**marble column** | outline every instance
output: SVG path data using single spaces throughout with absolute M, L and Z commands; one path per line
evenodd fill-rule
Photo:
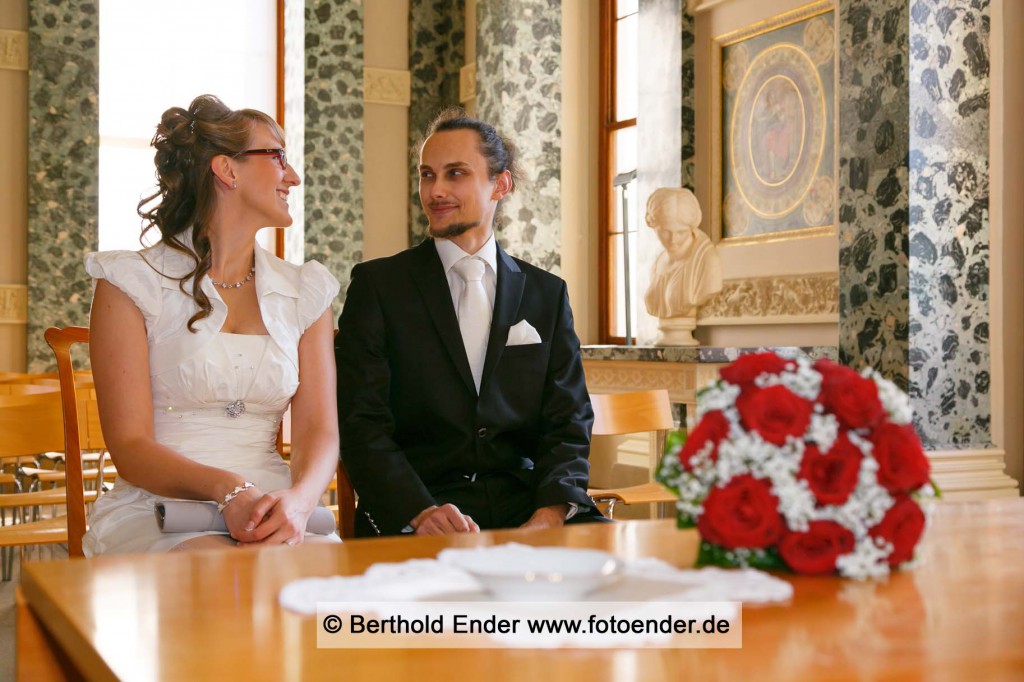
M 841 0 L 838 26 L 840 50 L 839 122 L 840 358 L 854 367 L 873 366 L 907 390 L 913 402 L 916 427 L 928 449 L 939 454 L 935 471 L 941 474 L 944 459 L 959 459 L 958 467 L 973 467 L 987 480 L 976 487 L 1005 489 L 1010 483 L 991 453 L 989 396 L 988 209 L 989 87 L 988 38 L 990 16 L 987 2 L 951 3 L 935 0 Z
M 908 389 L 914 402 L 918 427 L 930 447 L 983 445 L 989 442 L 988 377 L 989 373 L 988 326 L 988 11 L 925 0 L 875 0 L 843 4 L 840 24 L 840 128 L 841 358 L 854 366 L 872 365 Z
M 335 305 L 335 314 L 339 313 L 349 279 L 351 268 L 361 260 L 363 236 L 362 180 L 363 172 L 362 140 L 363 134 L 363 7 L 362 0 L 306 0 L 305 69 L 305 258 L 322 262 L 342 282 L 342 292 Z
M 557 274 L 560 270 L 561 232 L 560 204 L 561 122 L 561 6 L 549 0 L 479 0 L 477 7 L 477 113 L 515 143 L 519 150 L 525 179 L 516 192 L 503 200 L 495 227 L 499 240 L 509 253 Z
M 87 325 L 92 283 L 84 268 L 84 255 L 98 247 L 98 100 L 99 36 L 98 3 L 94 0 L 69 0 L 59 3 L 29 0 L 28 162 L 29 172 L 28 241 L 28 370 L 34 373 L 53 369 L 53 356 L 42 335 L 48 326 Z
M 427 125 L 444 107 L 459 106 L 459 72 L 465 61 L 465 0 L 409 0 L 409 64 L 411 87 L 411 102 L 409 110 L 410 178 L 410 204 L 409 243 L 414 245 L 422 241 L 427 231 L 427 221 L 419 201 L 416 149 Z

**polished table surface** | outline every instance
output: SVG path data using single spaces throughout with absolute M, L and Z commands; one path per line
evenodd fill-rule
M 540 531 L 508 531 L 447 538 L 404 538 L 352 541 L 345 544 L 137 556 L 26 564 L 22 580 L 23 595 L 35 619 L 54 640 L 52 644 L 88 679 L 275 679 L 476 679 L 589 680 L 772 679 L 801 680 L 850 679 L 1024 679 L 1024 499 L 940 503 L 923 545 L 919 569 L 876 582 L 854 582 L 831 577 L 782 576 L 795 587 L 791 603 L 743 608 L 743 649 L 598 650 L 448 649 L 394 650 L 317 649 L 315 618 L 298 616 L 277 606 L 280 587 L 299 577 L 359 574 L 374 562 L 433 556 L 444 547 L 498 544 L 508 541 L 605 549 L 625 558 L 656 556 L 683 567 L 694 560 L 697 539 L 693 531 L 677 531 L 670 521 L 633 521 Z

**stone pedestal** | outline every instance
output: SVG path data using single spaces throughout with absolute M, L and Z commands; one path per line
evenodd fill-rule
M 698 341 L 692 335 L 696 327 L 696 318 L 662 318 L 658 319 L 658 335 L 655 342 L 655 346 L 669 346 L 694 347 L 699 345 Z

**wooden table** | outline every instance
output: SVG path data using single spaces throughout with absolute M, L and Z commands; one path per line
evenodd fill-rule
M 695 557 L 696 538 L 692 531 L 676 531 L 670 521 L 637 521 L 545 531 L 509 531 L 440 539 L 403 538 L 349 542 L 344 545 L 205 552 L 26 564 L 19 610 L 18 670 L 23 679 L 43 680 L 47 674 L 76 672 L 89 679 L 246 680 L 327 679 L 549 680 L 864 679 L 966 679 L 981 680 L 1024 679 L 1024 499 L 940 504 L 922 550 L 923 564 L 914 572 L 896 574 L 886 581 L 861 583 L 833 578 L 787 577 L 796 589 L 792 604 L 744 608 L 744 647 L 739 650 L 366 650 L 316 649 L 314 619 L 283 611 L 277 604 L 278 590 L 298 577 L 360 573 L 374 562 L 433 556 L 443 547 L 518 541 L 533 544 L 604 548 L 623 557 L 656 556 L 681 565 Z

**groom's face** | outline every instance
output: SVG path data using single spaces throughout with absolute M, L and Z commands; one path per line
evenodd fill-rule
M 473 130 L 461 129 L 436 133 L 427 139 L 421 150 L 419 170 L 419 190 L 422 206 L 428 218 L 431 235 L 436 238 L 453 238 L 475 228 L 489 232 L 500 195 L 494 180 L 489 179 L 486 159 L 480 152 L 478 134 Z

